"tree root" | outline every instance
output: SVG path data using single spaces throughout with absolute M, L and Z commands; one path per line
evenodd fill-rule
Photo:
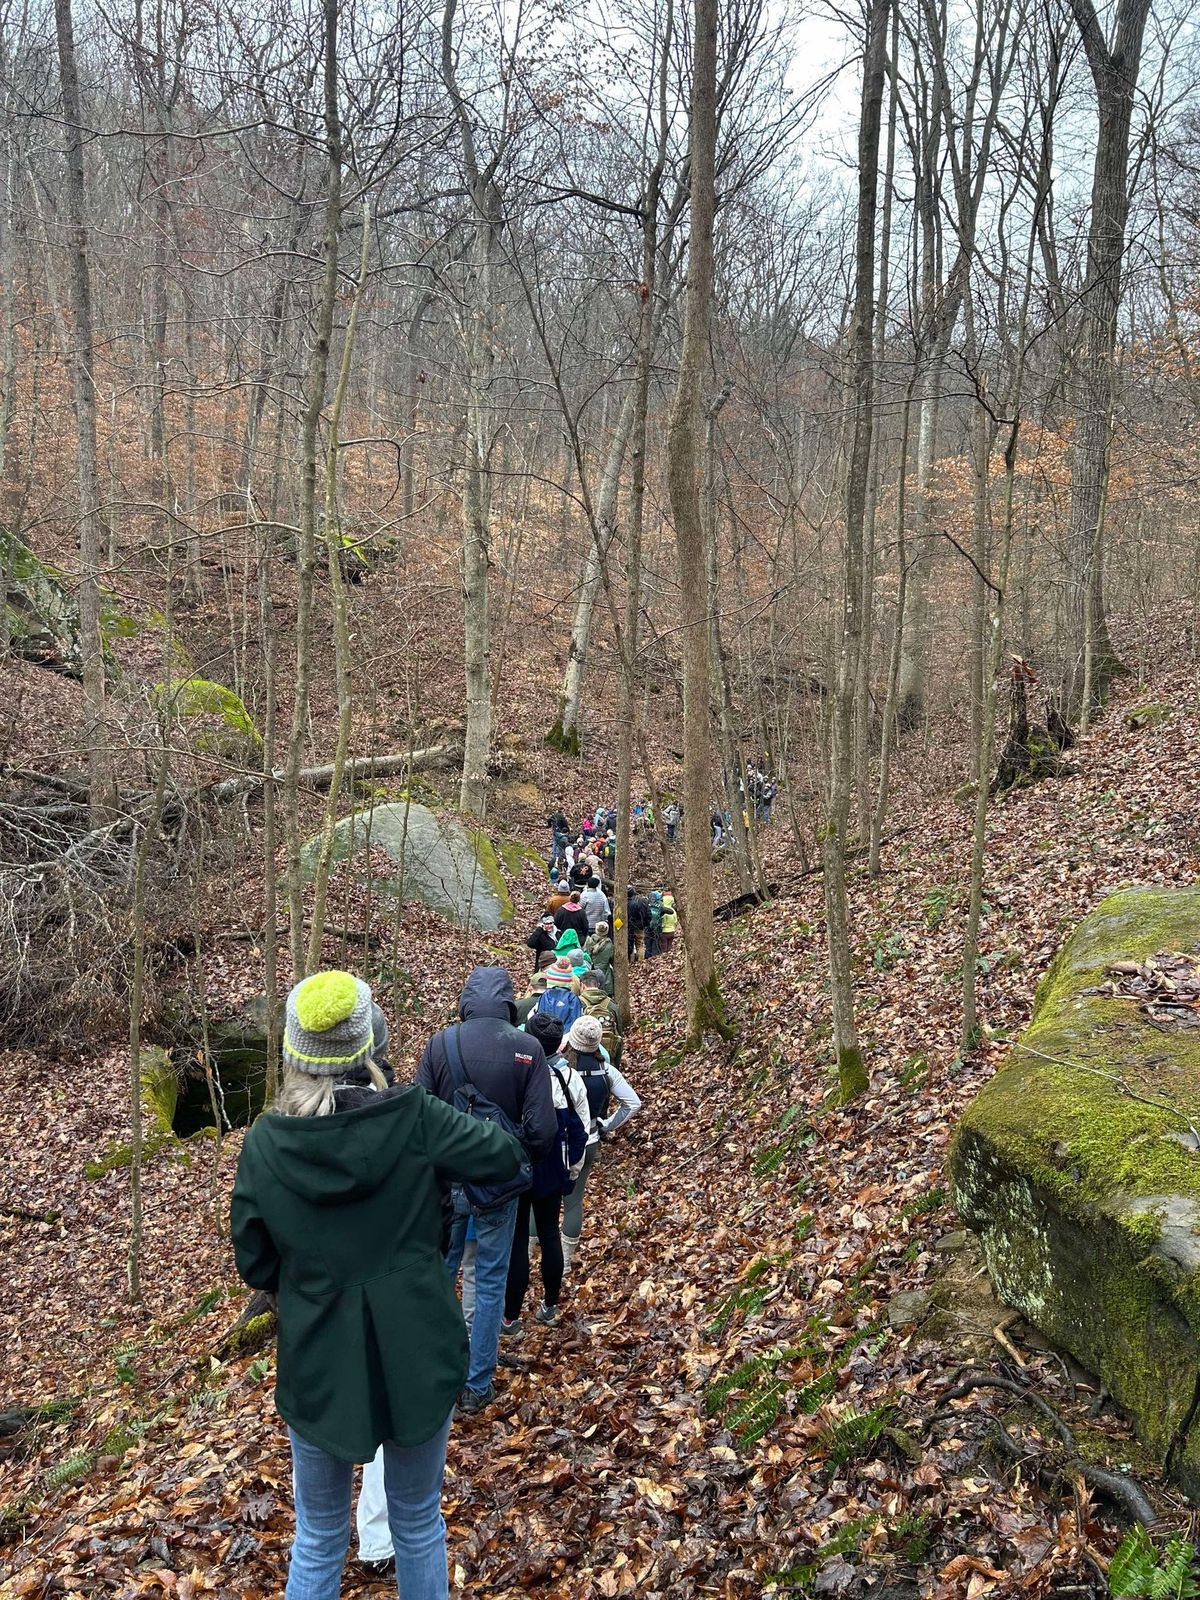
M 969 1375 L 942 1393 L 930 1422 L 955 1399 L 964 1398 L 981 1388 L 992 1388 L 1011 1395 L 1036 1410 L 1050 1425 L 1063 1447 L 1064 1458 L 1057 1459 L 1035 1451 L 1013 1438 L 1001 1418 L 993 1414 L 990 1418 L 997 1428 L 997 1442 L 1007 1455 L 1031 1464 L 1040 1477 L 1058 1484 L 1064 1478 L 1077 1478 L 1122 1508 L 1133 1519 L 1152 1529 L 1160 1519 L 1144 1490 L 1130 1475 L 1095 1465 L 1080 1456 L 1071 1428 L 1043 1398 L 1027 1386 L 1010 1379 L 976 1372 Z

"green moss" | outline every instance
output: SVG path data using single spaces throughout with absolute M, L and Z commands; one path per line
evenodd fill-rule
M 1131 1414 L 1142 1437 L 1163 1462 L 1174 1433 L 1190 1416 L 1200 1352 L 1200 1157 L 1187 1138 L 1189 1120 L 1200 1115 L 1200 1030 L 1153 1023 L 1137 1001 L 1101 992 L 1107 969 L 1117 959 L 1143 960 L 1163 949 L 1194 948 L 1200 929 L 1200 890 L 1128 890 L 1107 898 L 1075 931 L 1039 988 L 1032 1024 L 1002 1070 L 980 1093 L 961 1123 L 950 1160 L 955 1199 L 966 1220 L 979 1229 L 997 1292 L 1102 1378 Z M 1200 1486 L 1200 1444 L 1195 1474 L 1181 1481 Z
M 83 1172 L 86 1179 L 96 1181 L 111 1172 L 131 1166 L 133 1158 L 133 1145 L 127 1142 L 110 1146 L 102 1155 L 84 1164 Z M 178 1148 L 178 1141 L 168 1126 L 165 1131 L 155 1126 L 145 1133 L 142 1143 L 142 1163 L 148 1162 L 166 1148 Z
M 178 1075 L 167 1051 L 159 1046 L 149 1046 L 142 1049 L 140 1061 L 143 1103 L 149 1113 L 153 1126 L 164 1132 L 171 1133 L 177 1104 L 179 1088 Z
M 234 1328 L 228 1336 L 228 1348 L 231 1354 L 242 1355 L 256 1351 L 267 1345 L 275 1335 L 276 1319 L 274 1312 L 268 1311 L 251 1318 L 240 1326 Z
M 835 1098 L 836 1103 L 843 1105 L 850 1103 L 868 1088 L 869 1080 L 862 1053 L 857 1047 L 841 1049 L 838 1053 L 838 1088 Z
M 515 877 L 520 873 L 526 863 L 532 863 L 540 868 L 544 867 L 544 858 L 536 849 L 520 840 L 504 839 L 500 843 L 500 852 L 505 868 L 509 875 Z
M 500 865 L 495 848 L 485 833 L 467 828 L 465 832 L 472 843 L 481 874 L 501 906 L 500 920 L 505 923 L 513 917 L 514 908 L 506 879 Z
M 581 742 L 578 727 L 572 728 L 569 733 L 565 732 L 561 711 L 555 722 L 544 738 L 546 745 L 570 757 L 578 757 L 581 752 Z
M 154 692 L 157 699 L 168 702 L 168 708 L 172 714 L 181 717 L 209 716 L 217 718 L 235 735 L 261 746 L 261 737 L 241 698 L 225 686 L 200 677 L 174 678 L 155 686 Z
M 1173 707 L 1163 703 L 1150 703 L 1143 706 L 1132 709 L 1125 714 L 1125 725 L 1131 731 L 1137 731 L 1141 729 L 1156 726 L 1173 716 Z

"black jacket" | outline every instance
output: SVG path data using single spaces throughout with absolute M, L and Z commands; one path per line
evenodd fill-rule
M 586 943 L 589 933 L 587 914 L 577 906 L 573 911 L 564 906 L 554 913 L 555 923 L 561 933 L 573 928 L 578 935 L 581 945 Z
M 527 946 L 531 948 L 534 954 L 534 970 L 537 970 L 539 956 L 546 951 L 554 951 L 557 943 L 558 933 L 552 933 L 541 927 L 540 922 L 528 937 L 526 941 Z
M 558 1135 L 558 1121 L 552 1098 L 551 1079 L 540 1043 L 515 1027 L 516 1011 L 512 981 L 505 968 L 476 967 L 471 974 L 460 996 L 459 1046 L 467 1076 L 478 1090 L 506 1113 L 521 1131 L 521 1139 L 531 1160 L 536 1162 L 549 1153 Z M 453 1104 L 455 1088 L 446 1051 L 446 1028 L 429 1040 L 418 1063 L 417 1082 L 443 1101 Z

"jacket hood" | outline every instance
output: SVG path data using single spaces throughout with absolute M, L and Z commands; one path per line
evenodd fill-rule
M 577 930 L 570 928 L 562 933 L 555 948 L 557 953 L 567 953 L 580 947 L 580 942 Z
M 499 967 L 475 967 L 468 979 L 460 995 L 459 1016 L 464 1021 L 473 1018 L 494 1018 L 516 1025 L 515 995 L 511 977 L 506 969 Z
M 409 1140 L 397 1125 L 398 1119 L 410 1125 L 416 1102 L 413 1088 L 379 1097 L 354 1109 L 316 1118 L 267 1114 L 257 1121 L 247 1138 L 252 1139 L 257 1154 L 275 1181 L 310 1205 L 338 1205 L 369 1197 L 387 1182 L 397 1162 L 409 1155 Z

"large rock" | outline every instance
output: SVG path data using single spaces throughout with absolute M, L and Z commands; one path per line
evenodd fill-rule
M 78 605 L 66 588 L 57 570 L 41 562 L 17 536 L 0 528 L 0 573 L 4 574 L 6 616 L 9 638 L 15 652 L 33 661 L 55 665 L 74 677 L 81 675 L 80 628 Z
M 485 834 L 470 830 L 453 818 L 442 818 L 420 804 L 401 801 L 380 804 L 342 819 L 335 825 L 334 860 L 345 860 L 370 848 L 382 850 L 397 863 L 397 872 L 386 884 L 391 892 L 419 900 L 449 920 L 491 932 L 511 917 L 513 908 L 495 850 Z M 322 840 L 317 835 L 303 846 L 302 867 L 308 880 L 315 874 Z
M 1200 940 L 1200 889 L 1126 891 L 1107 898 L 1074 932 L 1040 987 L 1031 1025 L 1006 1064 L 979 1094 L 960 1124 L 949 1164 L 955 1202 L 965 1221 L 978 1231 L 998 1294 L 1103 1381 L 1128 1412 L 1141 1439 L 1190 1495 L 1200 1494 L 1200 1158 L 1189 1123 L 1200 1120 L 1200 1026 L 1151 1020 L 1136 999 L 1119 997 L 1105 972 L 1114 961 L 1146 959 L 1163 950 L 1194 951 Z

